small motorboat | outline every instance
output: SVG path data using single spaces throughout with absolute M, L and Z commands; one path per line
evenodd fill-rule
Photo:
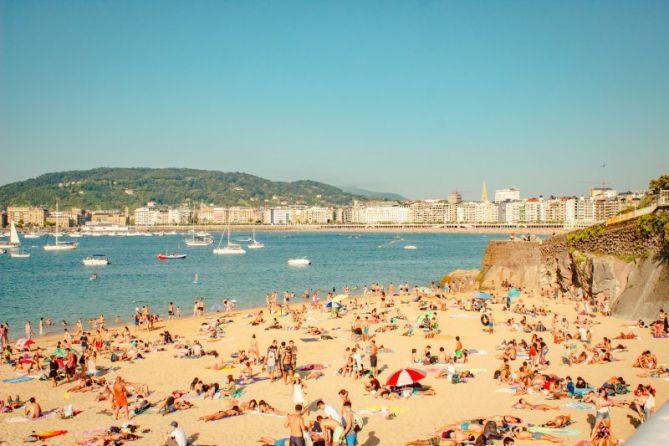
M 418 248 L 414 245 L 407 245 L 403 247 L 405 248 L 403 249 L 408 250 L 415 250 Z
M 186 258 L 188 256 L 185 254 L 177 253 L 173 253 L 171 254 L 159 254 L 157 255 L 157 259 L 161 261 L 172 260 L 181 260 Z
M 30 258 L 31 254 L 30 253 L 23 250 L 10 250 L 10 257 L 13 258 L 23 259 Z
M 107 256 L 102 254 L 95 254 L 91 256 L 88 256 L 81 261 L 86 266 L 105 266 L 111 263 Z
M 305 257 L 306 258 L 293 258 L 288 260 L 288 265 L 291 266 L 307 266 L 311 265 L 311 261 Z

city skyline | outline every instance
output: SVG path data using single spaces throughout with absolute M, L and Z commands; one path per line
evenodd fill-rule
M 190 167 L 243 172 L 279 181 L 311 179 L 338 186 L 354 186 L 375 191 L 398 193 L 410 199 L 437 198 L 459 189 L 467 199 L 477 198 L 483 179 L 491 190 L 516 185 L 528 195 L 584 195 L 602 179 L 620 191 L 642 189 L 669 164 L 669 111 L 669 62 L 662 52 L 669 44 L 669 5 L 665 2 L 488 2 L 484 4 L 441 2 L 322 2 L 242 3 L 124 2 L 25 2 L 0 2 L 0 149 L 5 167 L 0 175 L 0 185 L 50 172 L 106 166 Z

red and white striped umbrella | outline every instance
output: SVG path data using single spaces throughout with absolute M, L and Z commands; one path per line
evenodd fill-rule
M 397 371 L 391 375 L 388 379 L 386 383 L 387 386 L 391 386 L 398 387 L 410 385 L 415 383 L 421 380 L 426 377 L 425 373 L 419 370 L 410 368 L 404 368 Z

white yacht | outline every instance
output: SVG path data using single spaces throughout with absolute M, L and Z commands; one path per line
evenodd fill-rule
M 76 242 L 60 242 L 58 238 L 62 235 L 59 231 L 58 223 L 59 219 L 56 217 L 56 224 L 54 236 L 55 238 L 55 244 L 50 244 L 44 245 L 43 249 L 46 251 L 68 251 L 75 250 L 78 245 Z M 58 202 L 56 205 L 56 211 L 58 214 Z
M 232 243 L 230 241 L 230 228 L 228 222 L 227 233 L 227 243 L 225 246 L 221 246 L 223 239 L 223 233 L 217 247 L 213 249 L 213 254 L 218 255 L 241 255 L 247 253 L 240 244 Z
M 248 249 L 260 249 L 264 248 L 264 244 L 260 242 L 257 241 L 255 235 L 255 228 L 253 228 L 253 234 L 249 244 L 247 245 Z
M 28 232 L 30 233 L 26 233 L 23 235 L 24 239 L 39 239 L 41 236 L 42 235 L 34 232 Z
M 10 231 L 10 237 L 8 241 L 4 241 L 0 242 L 0 249 L 14 249 L 19 248 L 21 244 L 19 236 L 15 225 L 12 221 Z
M 418 248 L 414 245 L 405 245 L 404 248 L 406 250 L 415 250 Z
M 21 249 L 13 249 L 15 250 L 10 250 L 10 257 L 13 258 L 23 259 L 32 257 L 31 256 L 31 254 Z
M 194 210 L 192 215 L 193 224 L 191 234 L 192 234 L 192 238 L 184 238 L 183 243 L 188 247 L 205 247 L 209 246 L 214 242 L 213 238 L 207 233 L 195 233 L 195 217 Z
M 288 260 L 288 265 L 291 266 L 307 266 L 311 265 L 311 261 L 305 257 L 303 258 L 292 258 Z

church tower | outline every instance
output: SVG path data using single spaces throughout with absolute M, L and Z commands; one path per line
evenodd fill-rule
M 489 200 L 487 188 L 485 181 L 483 181 L 482 186 L 480 202 L 489 202 Z

